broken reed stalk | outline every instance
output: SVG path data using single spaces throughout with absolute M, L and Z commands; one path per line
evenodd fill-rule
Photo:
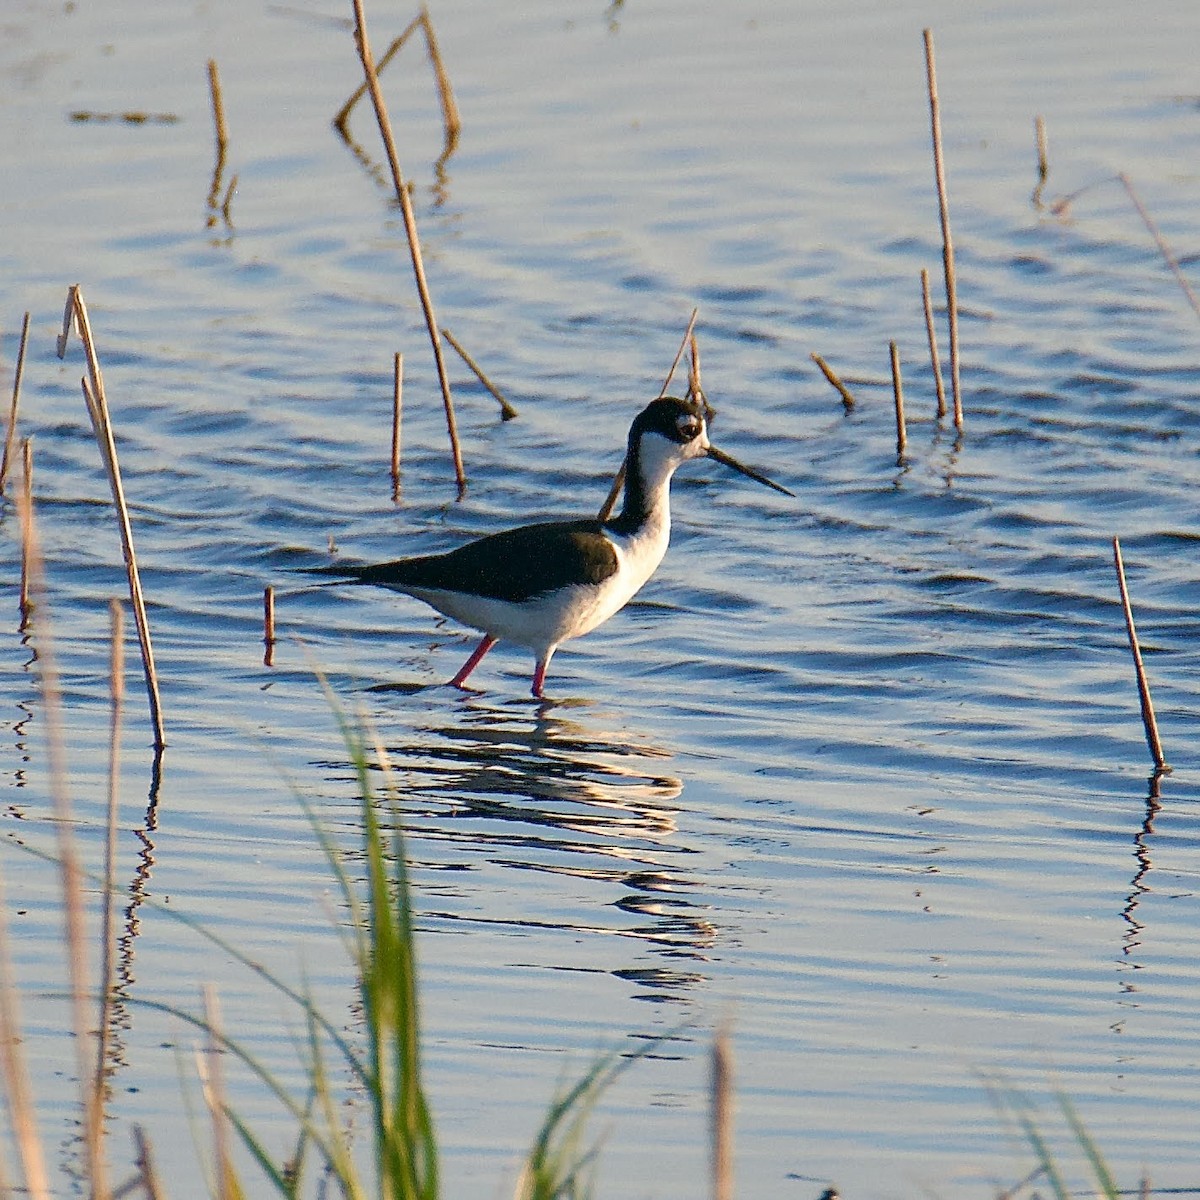
M 733 1183 L 733 1065 L 731 1044 L 727 1028 L 723 1026 L 715 1034 L 711 1057 L 711 1119 L 710 1142 L 712 1149 L 713 1200 L 732 1200 L 734 1194 Z
M 29 624 L 32 612 L 32 603 L 30 595 L 30 546 L 26 535 L 28 531 L 23 524 L 20 599 L 20 608 L 21 618 L 19 627 L 22 632 L 26 630 Z M 23 468 L 22 499 L 26 509 L 32 510 L 32 486 L 33 472 L 31 439 L 25 438 L 22 446 Z
M 947 412 L 944 383 L 940 365 L 930 288 L 928 269 L 922 268 L 920 274 L 924 314 L 932 368 L 934 376 L 937 401 L 936 417 L 943 420 Z
M 1170 770 L 1163 753 L 1147 678 L 1141 653 L 1127 588 L 1119 538 L 1113 537 L 1112 542 L 1115 566 L 1129 643 L 1134 663 L 1142 717 L 1148 746 L 1157 771 L 1162 772 Z
M 132 1129 L 132 1134 L 135 1145 L 135 1164 L 139 1169 L 141 1185 L 146 1193 L 148 1200 L 161 1200 L 165 1195 L 156 1170 L 148 1137 L 141 1125 L 135 1124 Z
M 1178 261 L 1163 237 L 1156 224 L 1136 193 L 1130 178 L 1122 171 L 1118 177 L 1155 242 L 1166 263 L 1178 282 L 1194 312 L 1200 317 L 1200 301 L 1180 267 Z
M 93 1197 L 106 1197 L 104 1156 L 102 1151 L 103 1113 L 97 1089 L 88 1085 L 94 1062 L 88 1050 L 91 1026 L 88 1010 L 88 978 L 82 871 L 74 843 L 72 813 L 67 781 L 61 693 L 46 604 L 44 568 L 32 506 L 22 492 L 18 505 L 23 544 L 28 547 L 29 585 L 39 615 L 38 680 L 43 701 L 49 781 L 55 821 L 64 923 L 64 940 L 68 969 L 75 1045 L 84 1112 L 83 1129 L 87 1175 Z
M 700 354 L 697 340 L 693 331 L 689 338 L 689 353 L 690 357 L 688 379 L 688 398 L 700 403 L 704 403 L 704 395 L 701 382 L 701 375 Z
M 121 712 L 124 695 L 124 615 L 120 601 L 114 598 L 110 603 L 110 739 L 107 816 L 101 937 L 100 996 L 97 1052 L 94 1083 L 97 1108 L 103 1111 L 107 1073 L 106 1068 L 110 1043 L 114 977 L 113 954 L 113 914 L 120 765 Z
M 401 433 L 402 411 L 403 369 L 403 355 L 397 351 L 394 356 L 394 377 L 391 455 L 392 498 L 394 502 L 399 502 L 401 490 Z
M 1042 195 L 1048 176 L 1048 147 L 1045 121 L 1041 115 L 1036 115 L 1035 120 L 1035 137 L 1038 165 L 1038 181 L 1032 194 L 1031 200 L 1035 208 L 1039 209 L 1043 208 Z
M 81 380 L 85 400 L 109 480 L 118 520 L 131 599 L 139 640 L 156 748 L 160 752 L 166 746 L 157 674 L 131 529 L 104 386 L 86 307 L 79 286 L 74 284 L 69 290 L 64 318 L 63 332 L 58 341 L 58 354 L 61 359 L 65 354 L 70 328 L 74 325 L 78 331 L 86 354 L 90 378 Z
M 216 155 L 207 206 L 209 213 L 207 225 L 211 227 L 215 222 L 220 205 L 220 192 L 226 161 L 228 142 L 228 130 L 225 115 L 218 67 L 215 58 L 207 61 L 207 69 L 216 143 Z
M 933 37 L 931 29 L 926 28 L 923 32 L 927 73 L 927 80 L 931 119 L 931 130 L 935 171 L 943 245 L 943 258 L 948 318 L 951 379 L 955 427 L 961 430 L 963 426 L 963 416 L 960 385 L 960 368 L 956 279 L 953 242 L 951 233 L 942 143 L 939 100 L 937 90 Z
M 896 341 L 890 341 L 889 346 L 890 362 L 894 397 L 897 437 L 897 454 L 902 456 L 905 451 L 907 442 L 903 392 L 899 356 Z
M 3 495 L 9 471 L 12 451 L 15 445 L 15 441 L 20 392 L 27 346 L 30 320 L 30 314 L 27 310 L 24 315 L 22 330 L 14 374 L 13 389 L 9 419 L 0 466 L 0 496 Z
M 499 403 L 503 420 L 510 420 L 518 416 L 518 412 L 490 380 L 467 351 L 455 337 L 448 328 L 442 327 L 442 334 L 446 340 L 455 350 L 483 385 Z
M 695 325 L 698 314 L 698 308 L 693 308 L 686 330 L 657 398 L 664 397 L 684 352 L 693 338 Z M 623 458 L 610 490 L 598 514 L 598 521 L 605 522 L 610 518 L 625 481 L 626 471 L 626 458 Z
M 436 319 L 424 269 L 421 250 L 411 198 L 402 176 L 391 126 L 368 39 L 362 0 L 352 0 L 355 16 L 355 39 L 387 156 L 396 194 L 401 207 L 416 283 L 434 354 L 443 400 L 457 483 L 460 497 L 465 490 L 467 481 L 464 470 L 449 382 Z
M 840 393 L 845 410 L 849 412 L 856 403 L 855 398 L 822 356 L 814 352 L 809 355 L 822 372 L 827 380 Z
M 263 639 L 265 648 L 264 655 L 264 665 L 269 667 L 273 665 L 273 651 L 276 643 L 275 626 L 275 600 L 273 587 L 269 585 L 264 588 L 264 635 Z
M 390 45 L 376 64 L 377 73 L 383 71 L 419 26 L 425 35 L 427 50 L 434 73 L 443 114 L 445 157 L 453 151 L 461 130 L 461 120 L 448 73 L 445 68 L 431 18 L 426 6 L 422 5 L 421 12 Z M 348 140 L 347 125 L 350 113 L 369 88 L 365 81 L 357 88 L 334 118 L 333 124 Z

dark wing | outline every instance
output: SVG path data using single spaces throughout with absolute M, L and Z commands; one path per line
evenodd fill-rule
M 580 520 L 529 525 L 487 536 L 444 554 L 416 557 L 373 565 L 322 568 L 322 573 L 341 574 L 352 580 L 402 590 L 441 590 L 466 592 L 516 603 L 573 584 L 599 584 L 617 571 L 617 556 L 598 521 Z

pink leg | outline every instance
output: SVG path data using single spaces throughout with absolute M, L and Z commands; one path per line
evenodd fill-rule
M 547 669 L 554 652 L 555 647 L 551 647 L 549 651 L 541 658 L 536 663 L 531 692 L 534 697 L 540 699 L 544 698 L 544 685 Z
M 496 643 L 498 639 L 486 634 L 475 650 L 461 669 L 449 683 L 448 685 L 463 688 L 466 680 L 475 668 Z

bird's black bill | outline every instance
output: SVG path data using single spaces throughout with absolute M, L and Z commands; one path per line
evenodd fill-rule
M 707 456 L 733 469 L 751 479 L 786 495 L 794 497 L 794 493 L 771 480 L 764 475 L 752 469 L 745 466 L 721 450 L 710 444 L 707 448 Z

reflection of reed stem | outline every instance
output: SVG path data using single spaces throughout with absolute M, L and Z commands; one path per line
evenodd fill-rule
M 946 404 L 944 383 L 940 365 L 929 282 L 928 270 L 922 268 L 920 273 L 924 314 L 932 367 L 934 375 L 937 400 L 936 416 L 940 420 L 946 416 Z
M 356 21 L 355 38 L 381 135 L 383 139 L 396 194 L 401 207 L 417 287 L 433 351 L 442 393 L 456 478 L 461 496 L 467 486 L 449 383 L 436 320 L 424 269 L 422 255 L 411 198 L 403 179 L 389 119 L 367 35 L 362 0 L 353 0 Z
M 889 346 L 890 362 L 893 387 L 897 435 L 897 455 L 903 455 L 905 451 L 907 442 L 903 392 L 899 356 L 896 341 L 890 341 Z
M 943 244 L 943 255 L 949 331 L 951 378 L 955 426 L 960 430 L 963 426 L 963 416 L 960 383 L 960 368 L 955 260 L 950 224 L 940 121 L 940 105 L 937 90 L 933 38 L 932 31 L 928 28 L 923 31 L 924 39 L 934 161 Z
M 1147 742 L 1157 771 L 1166 771 L 1170 769 L 1164 757 L 1158 731 L 1153 705 L 1136 630 L 1127 588 L 1119 539 L 1115 536 L 1112 540 L 1115 565 L 1130 648 L 1134 663 L 1142 716 Z
M 19 602 L 21 617 L 19 628 L 23 631 L 28 627 L 32 611 L 32 601 L 30 595 L 31 549 L 28 535 L 33 527 L 31 523 L 27 526 L 22 524 L 22 548 L 20 598 Z M 31 439 L 25 438 L 22 447 L 23 467 L 22 498 L 26 511 L 32 511 L 32 486 L 33 472 Z
M 15 369 L 9 421 L 4 444 L 2 461 L 0 461 L 0 496 L 3 495 L 10 465 L 11 456 L 15 441 L 20 392 L 27 346 L 30 320 L 30 313 L 26 311 L 24 318 Z

